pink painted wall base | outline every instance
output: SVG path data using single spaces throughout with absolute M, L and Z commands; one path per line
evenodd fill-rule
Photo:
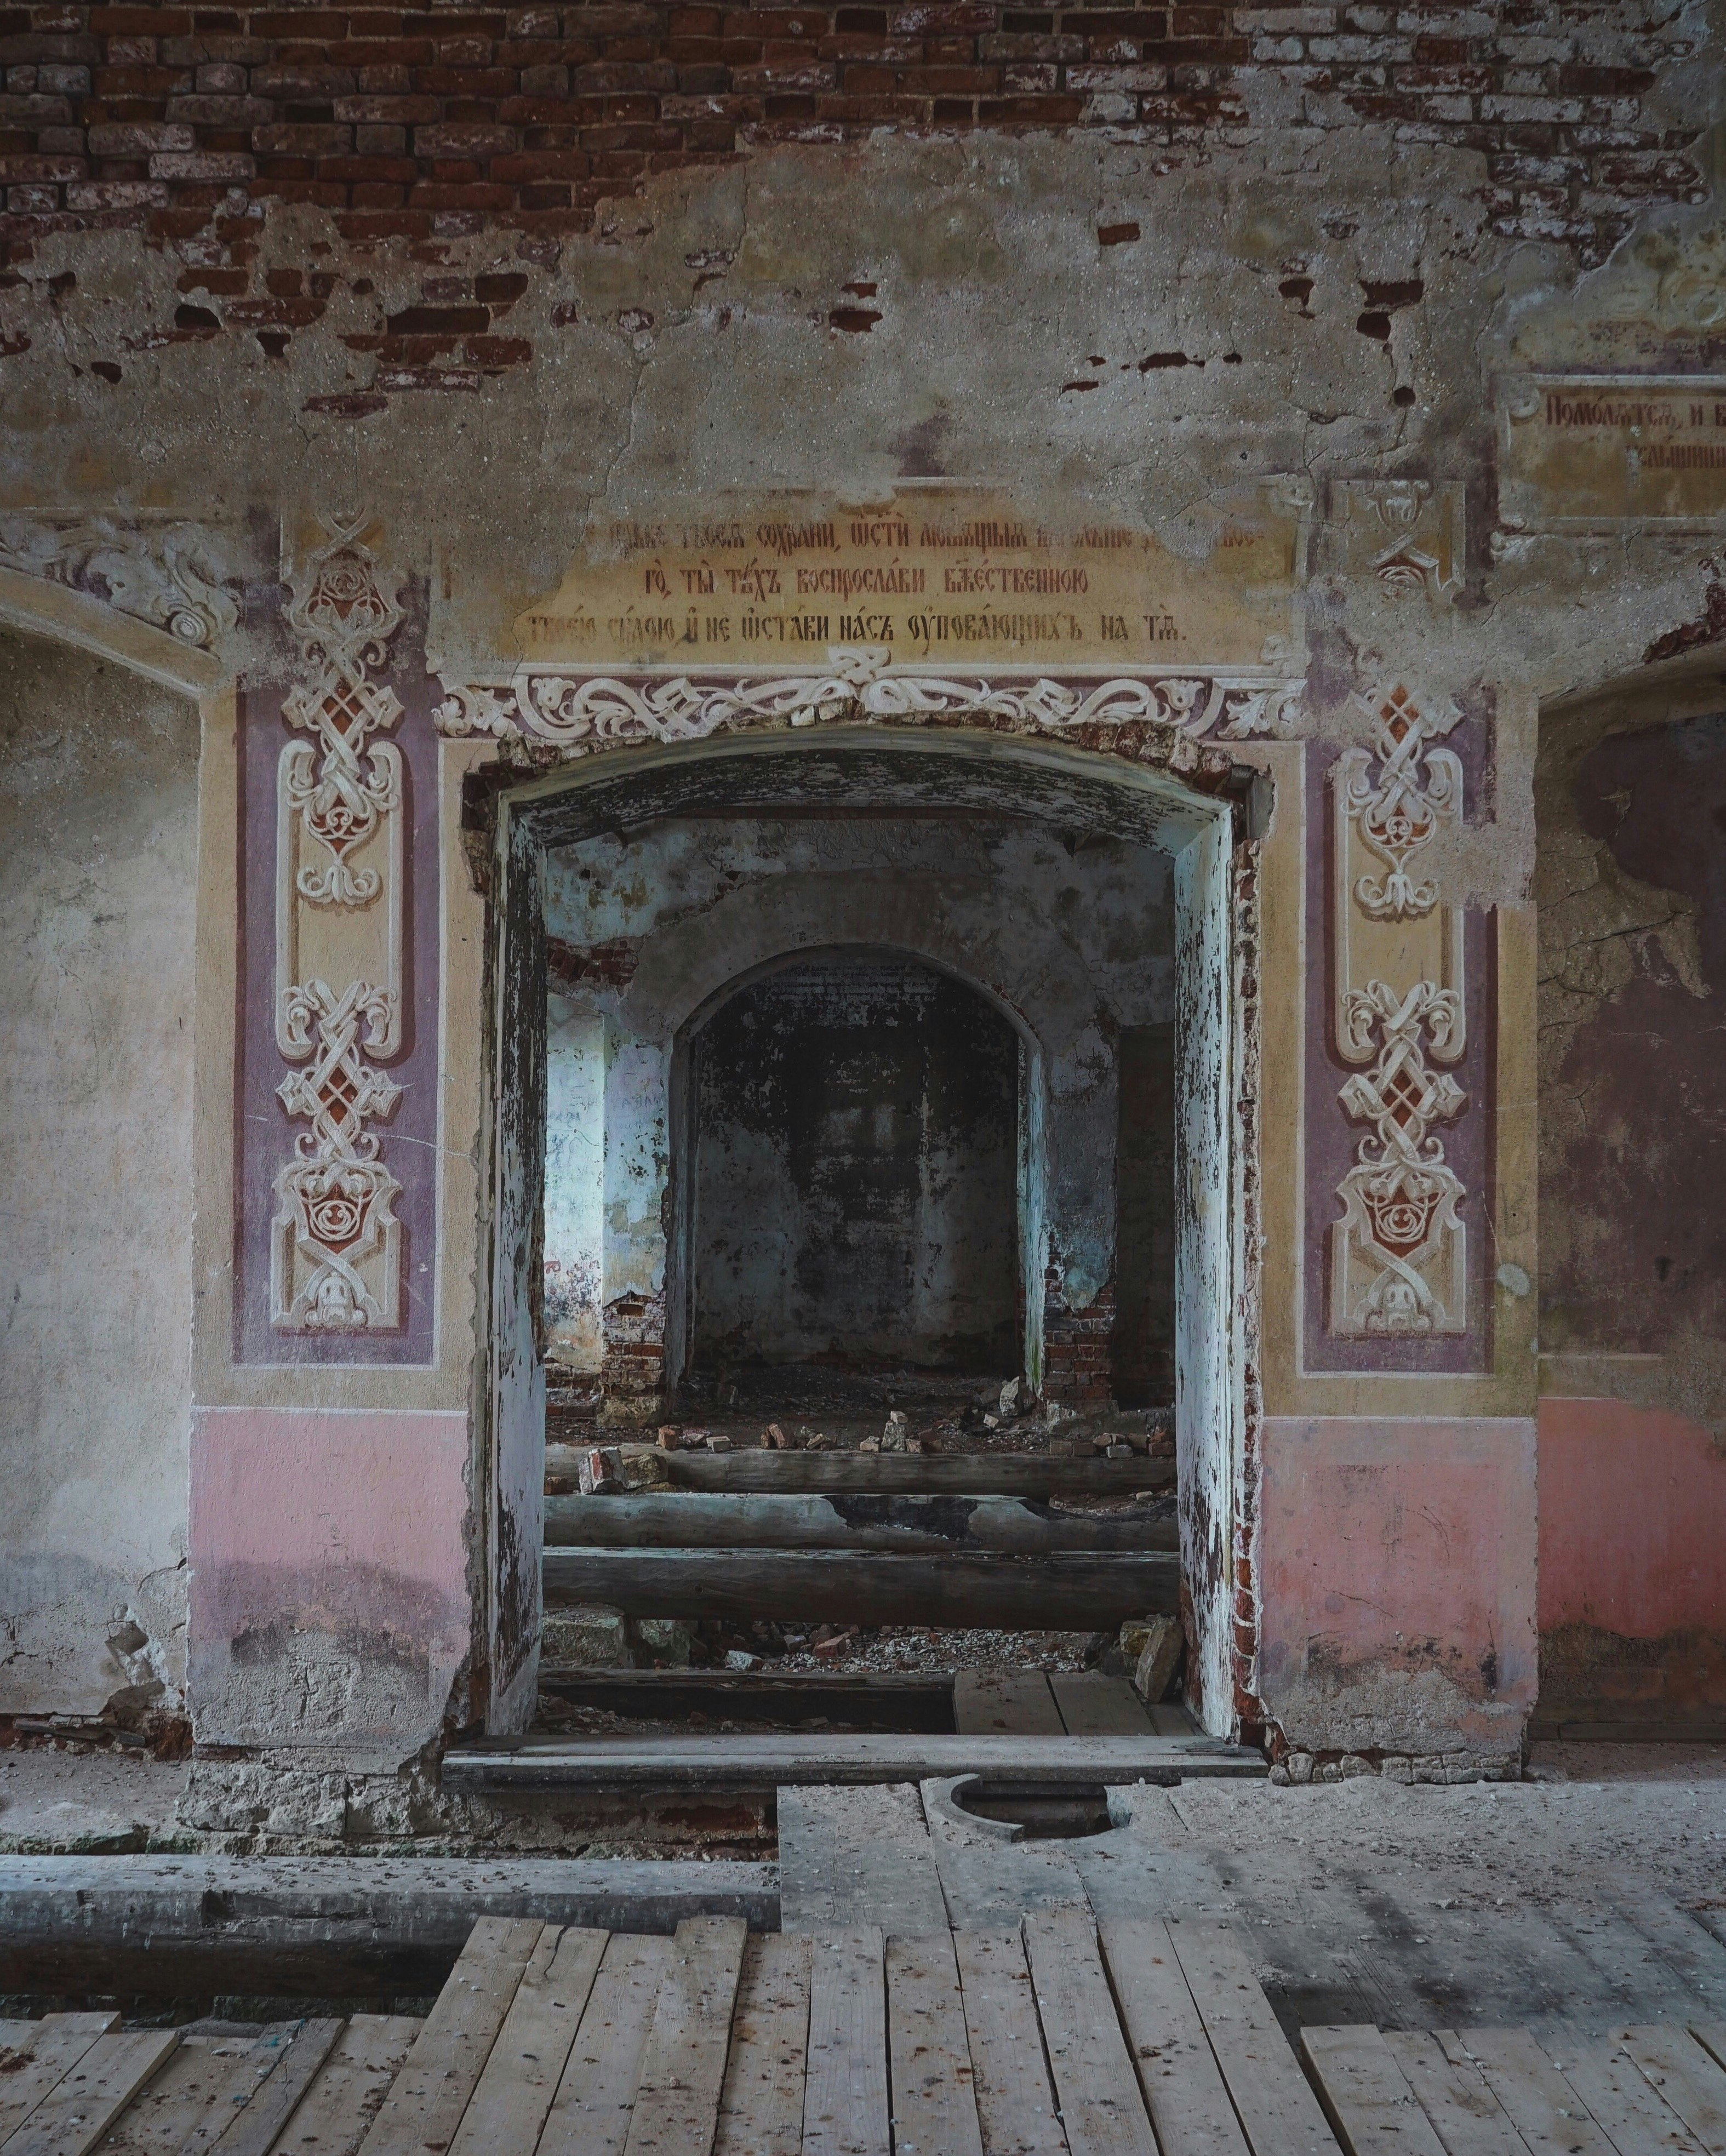
M 1264 1435 L 1259 1576 L 1262 1614 L 1260 1693 L 1292 1748 L 1312 1751 L 1500 1760 L 1517 1752 L 1536 1694 L 1535 1430 L 1531 1419 L 1400 1419 L 1269 1418 Z
M 1540 1654 L 1542 1721 L 1677 1721 L 1726 1711 L 1726 1450 L 1701 1425 L 1669 1412 L 1600 1398 L 1546 1398 L 1539 1408 Z
M 195 1734 L 202 1743 L 368 1746 L 404 1761 L 439 1733 L 470 1646 L 472 1613 L 467 1584 L 468 1428 L 465 1413 L 229 1409 L 195 1410 L 192 1442 L 190 1655 Z

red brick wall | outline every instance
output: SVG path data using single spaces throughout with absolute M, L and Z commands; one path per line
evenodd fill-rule
M 1275 90 L 1282 123 L 1326 131 L 1376 123 L 1404 141 L 1466 146 L 1485 159 L 1485 207 L 1500 234 L 1560 239 L 1598 260 L 1641 205 L 1705 194 L 1688 135 L 1665 128 L 1646 99 L 1657 75 L 1690 56 L 1683 17 L 1652 4 L 1446 7 L 1024 7 L 966 0 L 912 0 L 912 4 L 754 8 L 633 3 L 501 9 L 32 6 L 0 10 L 1 239 L 16 259 L 44 229 L 141 224 L 161 241 L 213 229 L 225 245 L 177 330 L 290 327 L 315 317 L 324 299 L 316 275 L 258 274 L 247 253 L 255 204 L 270 199 L 326 207 L 350 241 L 434 238 L 495 222 L 548 240 L 588 228 L 598 203 L 677 167 L 724 162 L 775 141 L 839 143 L 881 128 L 955 136 L 973 129 L 1095 130 L 1182 157 L 1208 143 L 1250 140 L 1249 97 Z M 509 364 L 508 291 L 428 301 L 436 319 L 385 334 L 470 339 L 475 364 Z

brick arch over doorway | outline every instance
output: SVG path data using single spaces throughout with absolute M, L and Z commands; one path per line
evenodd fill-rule
M 532 1704 L 538 1626 L 544 1393 L 535 1338 L 545 1073 L 543 859 L 547 848 L 697 808 L 749 814 L 814 803 L 941 811 L 977 806 L 1116 834 L 1154 846 L 1174 859 L 1177 918 L 1176 1409 L 1183 1561 L 1189 1604 L 1194 1697 L 1205 1726 L 1220 1734 L 1239 1725 L 1253 1640 L 1237 1623 L 1237 1577 L 1251 1546 L 1249 1459 L 1256 1419 L 1251 1373 L 1256 1363 L 1256 1275 L 1247 1264 L 1256 1145 L 1249 1075 L 1255 1064 L 1254 773 L 1205 757 L 1203 792 L 1169 773 L 1166 759 L 1191 747 L 1142 725 L 1084 749 L 946 726 L 839 727 L 805 735 L 763 732 L 583 759 L 534 776 L 502 770 L 485 775 L 469 804 L 470 827 L 496 814 L 491 892 L 496 1024 L 487 1393 L 494 1727 L 507 1727 Z

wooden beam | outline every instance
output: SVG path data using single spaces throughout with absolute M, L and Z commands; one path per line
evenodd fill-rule
M 1180 1577 L 1176 1554 L 1065 1553 L 1029 1557 L 956 1553 L 937 1558 L 842 1552 L 737 1552 L 681 1548 L 630 1550 L 548 1549 L 543 1559 L 544 1599 L 551 1605 L 604 1604 L 633 1616 L 830 1620 L 863 1624 L 1080 1630 L 1113 1626 L 1133 1616 L 1179 1611 Z
M 584 1789 L 749 1789 L 824 1783 L 864 1784 L 976 1774 L 991 1788 L 1098 1787 L 1139 1780 L 1169 1784 L 1196 1777 L 1262 1777 L 1267 1769 L 1260 1753 L 1205 1738 L 857 1734 L 804 1737 L 728 1733 L 706 1737 L 541 1740 L 451 1748 L 444 1758 L 441 1777 L 445 1789 L 458 1791 Z
M 553 1496 L 545 1499 L 545 1541 L 547 1547 L 827 1549 L 934 1554 L 960 1551 L 1046 1554 L 1066 1551 L 1130 1553 L 1179 1551 L 1179 1529 L 1173 1521 L 1117 1513 L 1058 1512 L 1015 1497 L 891 1494 L 776 1495 L 678 1491 L 593 1496 Z
M 1137 1491 L 1166 1491 L 1175 1486 L 1175 1462 L 1168 1457 L 1075 1458 L 1040 1454 L 866 1454 L 855 1452 L 778 1451 L 747 1448 L 722 1454 L 693 1450 L 664 1453 L 660 1462 L 672 1487 L 696 1491 L 790 1495 L 845 1491 L 907 1495 L 990 1494 L 1030 1498 L 1128 1496 Z M 579 1457 L 604 1440 L 598 1438 L 581 1445 L 547 1442 L 545 1470 L 548 1489 L 561 1493 L 576 1489 Z

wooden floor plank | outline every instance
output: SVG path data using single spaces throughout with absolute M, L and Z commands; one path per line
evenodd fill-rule
M 1177 1700 L 1148 1704 L 1148 1712 L 1153 1729 L 1158 1735 L 1170 1736 L 1194 1735 L 1201 1733 L 1189 1710 Z
M 181 2156 L 182 2150 L 208 2148 L 229 2123 L 236 2102 L 244 2103 L 256 2086 L 258 2038 L 219 2037 L 183 2034 L 179 2047 L 127 2106 L 99 2143 L 100 2156 Z
M 817 1934 L 812 1939 L 809 2036 L 802 2140 L 803 2156 L 891 2156 L 882 1938 L 878 1928 L 862 1927 Z
M 710 2156 L 717 2126 L 747 1926 L 740 1917 L 699 1916 L 680 1922 L 661 1982 L 643 2056 L 625 2156 Z
M 1534 2156 L 1616 2156 L 1610 2141 L 1587 2115 L 1585 2106 L 1527 2030 L 1472 2028 L 1462 2030 L 1435 2032 L 1447 2056 L 1474 2062 Z
M 628 2138 L 640 2061 L 663 1971 L 670 1956 L 672 1942 L 667 1938 L 614 1934 L 608 1944 L 540 2140 L 538 2156 L 620 2156 Z
M 1210 1921 L 1176 1918 L 1169 1922 L 1168 1930 L 1254 2156 L 1336 2156 L 1337 2144 L 1314 2094 L 1285 2039 L 1237 1936 L 1225 1926 Z
M 867 1789 L 783 1788 L 777 1794 L 782 1930 L 815 1934 L 861 1925 L 911 1935 L 946 1929 L 948 1920 L 940 1876 L 917 1789 L 912 1785 L 891 1782 Z
M 352 2017 L 296 2110 L 278 2135 L 270 2156 L 355 2156 L 398 2073 L 404 2065 L 422 2025 L 416 2017 L 360 2014 Z
M 1384 2041 L 1451 2156 L 1528 2156 L 1528 2147 L 1477 2068 L 1467 2062 L 1451 2059 L 1431 2032 L 1421 2031 L 1387 2031 Z
M 1048 1684 L 1066 1734 L 1076 1737 L 1156 1734 L 1151 1715 L 1125 1677 L 1107 1676 L 1100 1671 L 1052 1671 Z
M 337 2043 L 345 2025 L 342 2018 L 313 2017 L 270 2033 L 259 2041 L 254 2065 L 259 2068 L 247 2101 L 208 2145 L 221 2156 L 267 2156 Z
M 1682 2029 L 1663 2025 L 1626 2027 L 1613 2031 L 1616 2041 L 1651 2084 L 1684 2122 L 1709 2156 L 1726 2156 L 1726 2074 Z
M 1027 1953 L 1063 2125 L 1072 2156 L 1155 2156 L 1155 2144 L 1137 2075 L 1122 2034 L 1098 1950 L 1094 1922 L 1089 1911 L 1067 1908 L 1037 1912 L 1024 1923 Z
M 114 2012 L 48 2015 L 39 2022 L 7 2023 L 8 2030 L 20 2027 L 27 2033 L 8 2041 L 4 2076 L 0 2077 L 0 2143 L 14 2133 L 101 2036 L 118 2026 L 120 2016 Z
M 1693 2021 L 1689 2024 L 1691 2035 L 1719 2066 L 1726 2070 L 1726 2024 Z
M 424 2156 L 428 2147 L 449 2148 L 544 1928 L 537 1920 L 482 1917 L 476 1923 L 362 2146 L 366 2156 Z
M 450 2156 L 532 2156 L 569 2055 L 609 1936 L 604 1931 L 572 1927 L 562 1931 L 548 1923 L 528 1964 L 450 2147 Z
M 810 1943 L 807 1937 L 782 1934 L 752 1934 L 745 1946 L 713 2156 L 799 2156 L 802 2138 L 809 2014 Z
M 1346 2156 L 1447 2156 L 1444 2145 L 1377 2027 L 1369 2025 L 1345 2027 L 1305 2027 L 1301 2033 L 1302 2051 L 1318 2082 L 1323 2107 Z
M 1548 2039 L 1543 2047 L 1595 2121 L 1618 2150 L 1634 2149 L 1638 2156 L 1704 2156 L 1703 2145 L 1616 2041 L 1597 2039 Z
M 1061 1736 L 1065 1727 L 1052 1695 L 1048 1677 L 1042 1671 L 978 1670 L 957 1671 L 953 1682 L 954 1729 L 962 1735 Z
M 1125 1918 L 1101 1922 L 1098 1933 L 1143 2091 L 1161 2146 L 1185 2156 L 1246 2156 L 1247 2147 L 1212 2049 L 1162 1919 Z
M 1016 1928 L 954 1932 L 953 1938 L 977 2098 L 979 2128 L 984 2156 L 1068 2156 L 1068 2144 L 1057 2117 L 1039 2025 L 1035 1994 L 1020 1931 Z
M 6 2143 L 7 2156 L 87 2156 L 139 2092 L 179 2046 L 177 2030 L 116 2031 L 99 2036 Z
M 984 2156 L 959 1978 L 951 1933 L 945 1931 L 914 1938 L 888 1938 L 885 1961 L 891 2114 L 896 2156 Z
M 1614 1907 L 1623 1922 L 1646 1938 L 1652 1950 L 1677 1979 L 1686 1996 L 1671 2017 L 1675 2020 L 1693 2016 L 1718 2023 L 1726 2014 L 1726 1946 L 1692 1911 L 1679 1907 L 1668 1897 L 1649 1891 L 1637 1895 L 1616 1894 L 1600 1897 Z M 1646 2018 L 1646 2010 L 1628 2009 L 1640 2018 Z

